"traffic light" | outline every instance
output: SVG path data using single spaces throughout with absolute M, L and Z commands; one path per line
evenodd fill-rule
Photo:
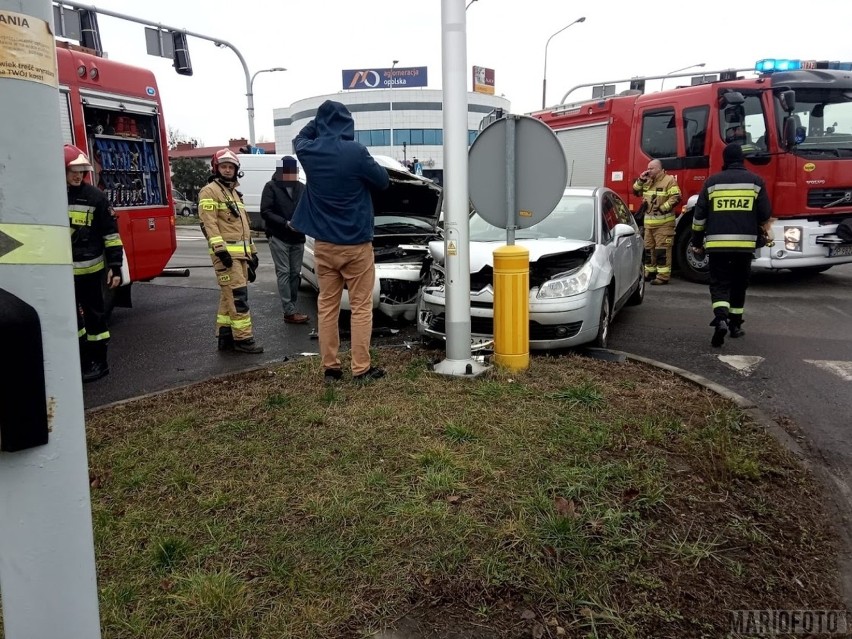
M 172 32 L 173 44 L 174 48 L 173 55 L 173 66 L 178 74 L 189 76 L 193 76 L 193 71 L 190 59 L 186 34 L 182 32 Z

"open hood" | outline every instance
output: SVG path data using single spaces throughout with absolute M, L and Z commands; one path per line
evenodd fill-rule
M 383 191 L 372 191 L 372 198 L 376 223 L 375 234 L 379 236 L 404 235 L 433 234 L 438 223 L 442 205 L 442 188 L 430 179 L 413 174 L 397 161 L 387 156 L 373 156 L 377 163 L 388 171 L 390 182 L 389 187 Z M 408 233 L 404 228 L 407 220 L 413 225 Z

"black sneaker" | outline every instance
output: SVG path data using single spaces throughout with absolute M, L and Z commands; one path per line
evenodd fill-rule
M 324 384 L 332 384 L 336 382 L 341 380 L 343 376 L 343 371 L 340 369 L 335 369 L 327 368 L 324 372 Z
M 371 366 L 367 371 L 358 375 L 353 376 L 353 380 L 359 382 L 364 382 L 371 381 L 383 378 L 386 374 L 385 370 L 381 368 Z

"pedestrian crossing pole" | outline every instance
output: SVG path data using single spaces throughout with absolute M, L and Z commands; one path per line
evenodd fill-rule
M 51 0 L 0 0 L 0 156 L 0 330 L 3 337 L 4 380 L 0 386 L 0 591 L 5 639 L 43 639 L 49 637 L 100 638 L 100 630 L 77 332 L 59 106 L 58 82 Z

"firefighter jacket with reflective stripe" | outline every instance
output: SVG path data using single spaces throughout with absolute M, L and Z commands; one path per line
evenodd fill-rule
M 676 217 L 674 209 L 681 199 L 681 192 L 674 177 L 665 173 L 661 172 L 653 183 L 646 183 L 638 178 L 633 185 L 633 190 L 636 195 L 641 195 L 649 205 L 644 217 L 644 227 L 650 227 L 661 226 L 667 224 L 674 224 Z
M 91 185 L 84 183 L 77 187 L 67 186 L 68 211 L 71 234 L 73 269 L 75 276 L 104 270 L 105 264 L 116 269 L 120 269 L 123 261 L 122 244 L 118 231 L 116 221 L 111 212 L 107 198 L 103 192 Z
M 760 227 L 771 218 L 771 207 L 763 178 L 745 169 L 742 163 L 732 163 L 728 168 L 711 176 L 706 180 L 696 203 L 692 228 L 693 234 L 692 245 L 698 247 L 704 246 L 707 251 L 733 251 L 750 252 L 755 250 Z
M 202 188 L 199 194 L 199 214 L 203 231 L 208 241 L 211 253 L 227 250 L 234 259 L 248 260 L 256 251 L 251 237 L 249 224 L 242 198 L 237 189 L 238 183 L 234 182 L 230 187 L 215 178 Z

